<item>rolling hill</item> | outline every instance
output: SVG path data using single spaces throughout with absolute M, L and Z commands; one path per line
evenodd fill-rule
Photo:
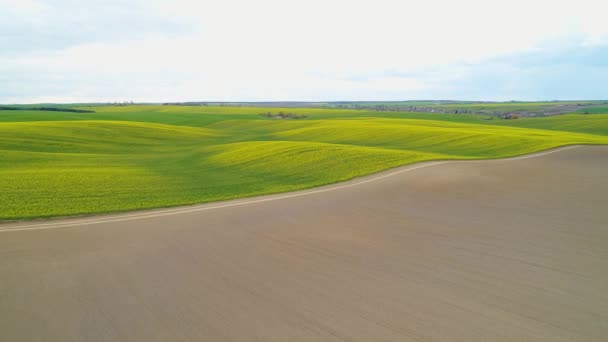
M 269 108 L 189 106 L 101 106 L 85 108 L 96 111 L 89 113 L 23 110 L 0 112 L 0 220 L 7 220 L 100 213 L 191 204 L 302 189 L 341 181 L 398 166 L 426 160 L 496 158 L 518 155 L 570 144 L 608 144 L 608 114 L 581 114 L 514 120 L 493 120 L 477 115 L 454 115 L 312 108 Z M 301 119 L 273 119 L 259 114 L 282 111 L 307 116 Z

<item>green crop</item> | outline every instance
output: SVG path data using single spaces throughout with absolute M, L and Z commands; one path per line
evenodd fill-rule
M 287 108 L 151 106 L 109 106 L 89 107 L 94 113 L 51 112 L 22 110 L 0 112 L 0 220 L 101 213 L 192 204 L 301 189 L 337 182 L 398 166 L 425 160 L 495 158 L 523 154 L 568 144 L 608 144 L 608 115 L 579 114 L 514 120 L 493 120 L 477 115 L 454 115 L 312 108 Z M 259 114 L 281 112 L 294 114 L 301 119 L 278 119 Z

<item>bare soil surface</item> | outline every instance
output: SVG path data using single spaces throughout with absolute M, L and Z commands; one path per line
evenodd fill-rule
M 604 341 L 608 335 L 608 147 L 585 146 L 527 159 L 444 163 L 329 191 L 233 206 L 217 206 L 211 210 L 184 211 L 179 214 L 135 217 L 86 223 L 86 219 L 57 221 L 54 226 L 16 224 L 33 230 L 10 230 L 16 226 L 0 225 L 0 341 L 500 341 Z

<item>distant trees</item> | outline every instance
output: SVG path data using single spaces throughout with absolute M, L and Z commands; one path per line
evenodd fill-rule
M 518 114 L 514 113 L 505 113 L 507 114 L 503 114 L 502 117 L 503 119 L 510 120 L 518 119 L 521 117 Z
M 305 118 L 308 116 L 299 114 L 291 113 L 286 113 L 282 111 L 279 112 L 275 114 L 271 112 L 269 112 L 259 115 L 274 119 L 300 119 Z
M 76 109 L 71 108 L 53 107 L 16 107 L 0 106 L 0 110 L 23 110 L 46 111 L 63 112 L 84 113 L 93 113 L 96 111 L 92 110 Z

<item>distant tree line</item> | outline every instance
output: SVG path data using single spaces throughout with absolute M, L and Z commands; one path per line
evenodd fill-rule
M 291 113 L 286 113 L 281 111 L 277 113 L 268 112 L 260 115 L 266 117 L 274 119 L 300 119 L 305 118 L 308 116 L 299 114 Z
M 18 107 L 0 106 L 0 110 L 20 110 L 49 111 L 62 112 L 85 113 L 95 113 L 95 111 L 91 110 L 77 109 L 69 108 L 47 107 Z
M 382 111 L 407 112 L 419 112 L 432 113 L 436 112 L 440 113 L 465 114 L 470 114 L 479 113 L 468 109 L 443 108 L 440 106 L 426 107 L 422 106 L 406 105 L 393 105 L 379 104 L 375 105 L 355 104 L 338 104 L 340 105 L 332 106 L 334 108 L 351 109 Z
M 374 105 L 348 104 L 344 105 L 338 105 L 337 108 L 344 108 L 364 110 L 370 110 L 384 112 L 412 112 L 431 113 L 454 114 L 472 114 L 487 115 L 509 120 L 516 119 L 523 116 L 528 117 L 543 116 L 546 114 L 542 112 L 531 112 L 519 110 L 514 111 L 510 110 L 506 111 L 502 110 L 484 110 L 463 108 L 459 108 L 436 106 L 419 106 L 409 105 L 405 106 L 401 105 L 382 105 L 384 104 Z

